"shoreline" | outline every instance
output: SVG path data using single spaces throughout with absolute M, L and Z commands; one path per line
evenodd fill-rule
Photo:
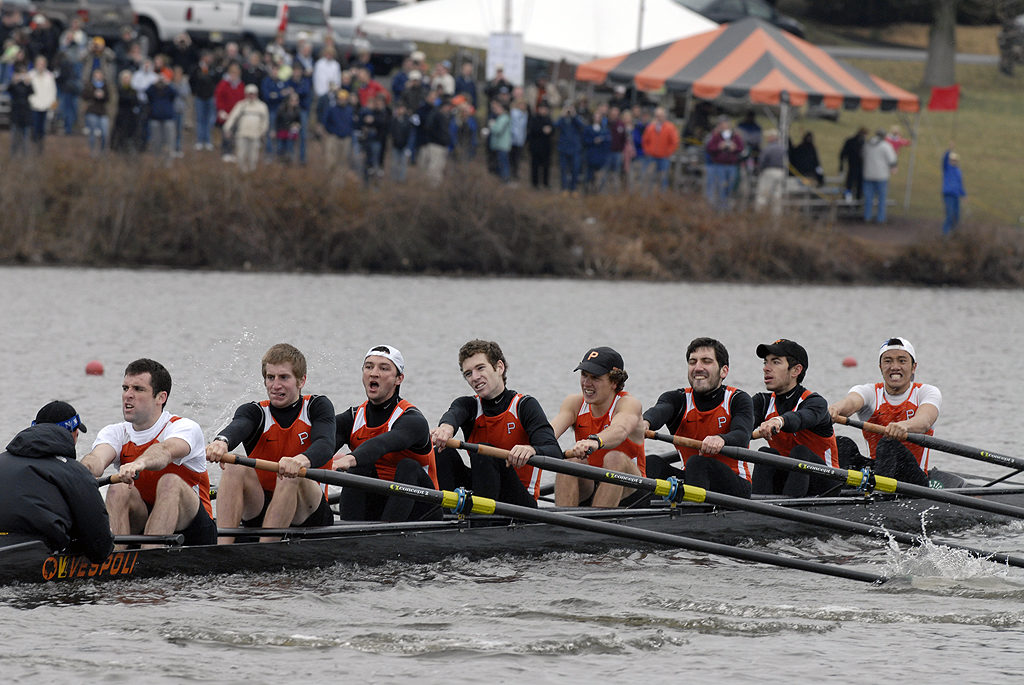
M 217 158 L 197 156 L 166 168 L 151 157 L 124 159 L 111 154 L 97 161 L 74 153 L 59 158 L 50 150 L 41 158 L 26 158 L 19 174 L 6 173 L 0 181 L 0 193 L 9 200 L 0 227 L 0 265 L 109 267 L 121 266 L 247 272 L 350 273 L 394 275 L 559 277 L 591 279 L 769 284 L 904 285 L 1008 288 L 1024 286 L 1024 239 L 1012 228 L 971 224 L 944 241 L 937 222 L 893 218 L 883 226 L 841 221 L 832 226 L 793 213 L 777 219 L 748 212 L 715 213 L 699 195 L 625 193 L 572 198 L 521 186 L 503 186 L 479 164 L 453 165 L 441 188 L 431 188 L 411 174 L 407 184 L 391 186 L 386 178 L 368 189 L 352 174 L 327 174 L 314 157 L 308 167 L 262 165 L 259 174 L 244 176 Z

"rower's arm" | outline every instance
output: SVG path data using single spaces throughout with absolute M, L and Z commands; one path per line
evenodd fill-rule
M 551 421 L 551 425 L 556 439 L 559 437 L 574 424 L 583 401 L 582 395 L 578 394 L 574 394 L 565 398 L 557 414 Z
M 642 424 L 642 406 L 638 399 L 629 394 L 620 398 L 616 406 L 614 415 L 608 427 L 596 434 L 601 438 L 605 448 L 613 448 L 618 446 L 631 436 L 642 438 L 642 432 L 637 436 L 638 427 Z
M 937 420 L 939 413 L 938 407 L 929 403 L 925 403 L 920 405 L 912 418 L 904 421 L 891 423 L 886 426 L 886 435 L 900 440 L 905 440 L 908 433 L 926 433 Z
M 864 398 L 858 392 L 850 392 L 847 396 L 838 402 L 828 406 L 828 412 L 833 421 L 839 417 L 848 417 L 859 411 L 864 405 Z
M 326 396 L 320 395 L 311 401 L 308 408 L 311 422 L 310 437 L 310 445 L 297 457 L 304 457 L 308 464 L 302 464 L 308 468 L 321 468 L 329 462 L 333 456 L 336 436 L 336 417 L 333 404 Z
M 685 400 L 685 393 L 675 390 L 665 391 L 660 395 L 656 404 L 645 411 L 642 418 L 645 424 L 645 429 L 657 430 L 665 426 L 674 431 L 678 426 L 678 421 L 674 426 L 670 425 L 676 417 L 681 415 Z
M 138 458 L 127 464 L 122 464 L 119 470 L 119 476 L 123 482 L 131 482 L 139 472 L 145 470 L 158 471 L 164 469 L 174 460 L 183 458 L 191 452 L 192 448 L 186 440 L 178 437 L 171 437 L 164 441 L 155 443 L 144 451 Z
M 519 406 L 519 414 L 523 427 L 529 436 L 529 442 L 536 452 L 542 455 L 560 458 L 563 456 L 561 448 L 558 443 L 557 438 L 539 402 L 531 396 L 525 396 Z
M 95 478 L 101 477 L 104 471 L 117 457 L 117 453 L 113 446 L 109 444 L 103 443 L 95 446 L 91 452 L 82 458 L 81 463 L 88 468 Z
M 746 448 L 749 444 L 754 425 L 753 404 L 750 396 L 745 392 L 737 390 L 730 401 L 730 432 L 721 435 L 725 445 L 730 446 Z

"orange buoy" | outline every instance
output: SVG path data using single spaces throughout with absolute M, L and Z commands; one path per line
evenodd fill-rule
M 85 369 L 87 375 L 104 375 L 104 366 L 99 360 L 93 360 L 88 362 Z
M 845 367 L 857 367 L 857 361 L 853 356 L 847 356 L 842 361 L 842 365 Z

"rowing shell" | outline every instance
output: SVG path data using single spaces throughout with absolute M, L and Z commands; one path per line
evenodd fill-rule
M 546 524 L 516 522 L 504 517 L 476 516 L 447 518 L 443 521 L 411 523 L 343 523 L 327 527 L 279 531 L 288 537 L 273 543 L 240 542 L 233 545 L 176 547 L 113 552 L 102 564 L 93 564 L 83 557 L 49 553 L 41 543 L 26 543 L 0 549 L 0 585 L 18 581 L 36 583 L 159 577 L 175 574 L 207 575 L 249 571 L 269 571 L 323 567 L 338 562 L 378 565 L 391 561 L 427 563 L 455 555 L 476 559 L 505 554 L 534 556 L 556 551 L 602 552 L 615 548 L 651 548 L 647 544 Z M 645 509 L 613 510 L 562 508 L 562 512 L 623 525 L 731 544 L 797 537 L 817 537 L 836 534 L 816 526 L 705 505 L 684 503 L 676 507 L 657 504 Z M 1010 519 L 919 499 L 877 493 L 868 497 L 858 494 L 835 497 L 777 500 L 778 505 L 906 531 L 921 531 L 923 518 L 931 535 L 984 523 L 1001 524 Z M 1024 487 L 1004 488 L 962 488 L 949 491 L 1024 507 Z

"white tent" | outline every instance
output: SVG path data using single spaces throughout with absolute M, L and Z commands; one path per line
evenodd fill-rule
M 391 38 L 450 44 L 487 50 L 489 35 L 506 31 L 504 5 L 511 2 L 511 25 L 506 32 L 523 34 L 524 55 L 545 60 L 579 63 L 649 47 L 714 29 L 717 24 L 671 0 L 425 0 L 415 4 L 372 14 L 359 27 L 368 34 Z M 640 25 L 641 10 L 643 19 L 642 31 Z

